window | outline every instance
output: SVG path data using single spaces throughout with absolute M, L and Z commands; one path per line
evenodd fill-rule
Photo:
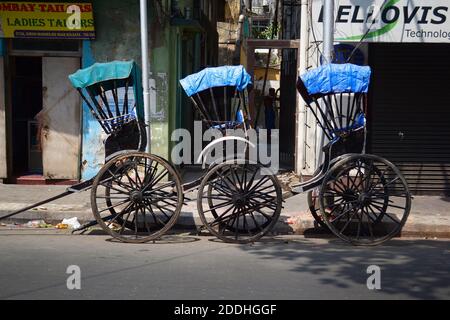
M 269 21 L 267 20 L 255 20 L 257 21 L 253 21 L 253 31 L 256 33 L 260 33 L 266 30 L 269 25 Z

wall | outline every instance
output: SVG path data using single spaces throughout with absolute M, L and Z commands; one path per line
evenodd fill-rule
M 85 103 L 83 103 L 82 114 L 82 144 L 81 167 L 81 177 L 83 180 L 87 180 L 95 176 L 104 163 L 104 148 L 103 139 L 105 138 L 102 134 L 102 130 L 98 122 L 94 119 Z M 82 69 L 88 67 L 94 63 L 95 61 L 92 53 L 90 41 L 83 41 Z
M 238 23 L 238 21 L 241 9 L 241 5 L 240 0 L 227 0 L 225 3 L 225 21 L 229 22 Z
M 224 9 L 224 21 L 217 23 L 217 29 L 219 36 L 219 56 L 218 65 L 230 65 L 235 62 L 233 60 L 238 52 L 236 52 L 236 43 L 238 36 L 240 8 L 240 0 L 229 0 L 225 2 Z
M 140 65 L 140 35 L 139 12 L 139 1 L 128 0 L 124 1 L 116 0 L 110 0 L 108 1 L 93 1 L 96 32 L 96 40 L 83 42 L 83 52 L 82 67 L 85 68 L 91 65 L 95 62 L 108 62 L 116 60 L 129 60 L 133 59 Z M 83 136 L 81 170 L 83 180 L 90 179 L 96 175 L 104 163 L 104 147 L 103 142 L 106 137 L 97 122 L 88 111 L 85 106 L 83 109 Z
M 2 179 L 7 178 L 7 163 L 6 140 L 6 134 L 5 111 L 6 105 L 5 102 L 5 85 L 4 62 L 3 58 L 4 46 L 3 48 L 4 43 L 3 39 L 0 39 L 0 183 Z
M 176 56 L 178 38 L 175 30 L 171 26 L 167 18 L 165 17 L 169 10 L 167 7 L 159 7 L 151 11 L 149 16 L 151 21 L 150 25 L 151 49 L 151 78 L 154 85 L 151 89 L 151 95 L 153 103 L 151 101 L 151 131 L 152 139 L 151 152 L 170 160 L 169 147 L 170 149 L 170 138 L 169 133 L 175 128 L 176 112 L 176 99 L 177 95 L 175 89 L 177 85 L 174 81 L 177 68 Z
M 140 65 L 141 58 L 140 49 L 140 14 L 139 1 L 133 0 L 114 0 L 104 1 L 98 0 L 94 2 L 95 22 L 96 26 L 97 40 L 91 42 L 92 53 L 96 61 L 128 60 L 133 59 Z
M 97 36 L 96 40 L 83 42 L 83 67 L 87 67 L 96 62 L 107 62 L 115 60 L 134 60 L 140 68 L 141 62 L 140 31 L 140 14 L 139 1 L 131 0 L 111 0 L 107 1 L 93 1 Z M 96 175 L 104 162 L 104 150 L 103 141 L 106 137 L 102 133 L 100 126 L 87 110 L 87 108 L 83 108 L 83 135 L 82 158 L 82 179 L 86 180 Z M 170 63 L 163 61 L 151 64 L 162 66 L 156 70 L 156 106 L 152 105 L 153 110 L 160 122 L 152 124 L 152 147 L 152 152 L 166 157 L 168 152 L 167 129 L 168 108 L 167 95 L 167 81 L 166 68 Z M 165 34 L 152 29 L 154 25 L 152 17 L 154 7 L 149 3 L 149 23 L 151 32 L 159 37 L 165 38 Z M 171 52 L 167 50 L 158 56 L 158 60 L 169 56 Z
M 219 36 L 219 65 L 233 65 L 233 59 L 235 55 L 236 48 L 237 32 L 239 26 L 238 23 L 226 22 L 219 22 L 217 28 Z
M 268 70 L 267 76 L 267 80 L 281 81 L 280 80 L 280 69 L 270 68 Z M 266 71 L 266 69 L 261 67 L 255 67 L 254 72 L 254 79 L 264 79 Z

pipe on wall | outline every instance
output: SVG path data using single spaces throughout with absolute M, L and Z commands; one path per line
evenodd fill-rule
M 151 151 L 151 126 L 150 93 L 149 76 L 151 71 L 149 61 L 149 51 L 148 28 L 147 4 L 147 0 L 140 0 L 140 14 L 141 36 L 141 45 L 142 67 L 142 75 L 143 97 L 144 106 L 145 122 L 147 134 L 147 146 L 146 151 L 149 152 Z
M 324 60 L 327 63 L 331 63 L 333 59 L 334 32 L 334 0 L 324 0 L 324 6 L 323 35 L 323 50 Z
M 295 172 L 300 176 L 306 167 L 307 137 L 307 106 L 300 94 L 298 94 L 297 113 L 297 123 L 296 164 Z M 307 56 L 309 40 L 309 29 L 308 0 L 301 0 L 300 7 L 301 5 L 300 36 L 300 46 L 298 52 L 299 67 L 298 72 L 298 77 L 307 71 L 308 61 L 308 56 Z

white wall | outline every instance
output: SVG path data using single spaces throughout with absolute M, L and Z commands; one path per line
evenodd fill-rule
M 7 177 L 7 163 L 6 140 L 6 134 L 5 111 L 6 107 L 5 104 L 5 85 L 4 80 L 5 76 L 4 71 L 4 61 L 3 57 L 0 57 L 0 180 Z

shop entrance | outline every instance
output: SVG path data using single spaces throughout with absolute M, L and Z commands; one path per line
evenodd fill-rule
M 41 112 L 43 107 L 42 90 L 42 57 L 11 57 L 11 93 L 12 143 L 13 163 L 12 172 L 15 177 L 27 175 L 42 175 L 43 171 L 42 158 L 42 151 L 38 134 L 38 124 L 35 117 Z
M 80 55 L 78 42 L 66 42 L 63 47 L 58 41 L 43 40 L 39 41 L 23 40 L 17 41 L 9 41 L 8 49 L 7 70 L 8 79 L 7 128 L 9 181 L 13 183 L 37 184 L 65 180 L 79 180 L 80 168 L 81 122 L 81 108 L 79 96 L 68 80 L 68 76 L 80 69 Z

